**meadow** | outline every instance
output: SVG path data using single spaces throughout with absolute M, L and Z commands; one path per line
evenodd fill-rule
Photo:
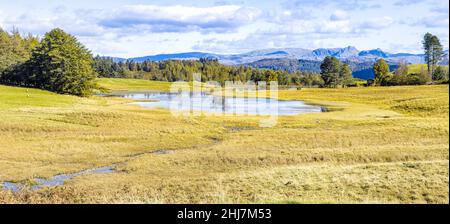
M 408 74 L 411 74 L 416 73 L 416 74 L 421 72 L 422 70 L 427 71 L 428 67 L 427 64 L 411 64 L 413 65 L 408 65 Z M 440 65 L 444 70 L 448 71 L 449 67 L 448 65 Z
M 31 184 L 36 177 L 46 178 L 63 173 L 73 173 L 96 167 L 113 166 L 116 173 L 82 175 L 69 181 L 63 186 L 45 188 L 35 191 L 22 191 L 18 193 L 0 190 L 0 203 L 449 203 L 449 85 L 378 87 L 358 87 L 354 88 L 285 90 L 280 91 L 278 98 L 284 100 L 304 100 L 309 103 L 323 105 L 330 109 L 328 113 L 306 114 L 279 117 L 277 126 L 269 128 L 259 127 L 259 118 L 252 116 L 221 116 L 173 117 L 168 110 L 143 108 L 129 104 L 129 99 L 96 96 L 85 98 L 56 94 L 41 90 L 0 86 L 0 182 L 9 181 Z M 170 83 L 139 80 L 99 79 L 99 86 L 109 90 L 168 90 Z

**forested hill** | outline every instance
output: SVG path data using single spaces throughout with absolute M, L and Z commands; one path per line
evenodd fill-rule
M 284 58 L 278 58 L 274 59 L 265 59 L 250 63 L 244 64 L 254 68 L 258 68 L 280 70 L 290 72 L 290 73 L 298 71 L 320 72 L 320 66 L 322 62 L 314 60 L 300 60 Z M 343 60 L 343 62 L 349 65 L 353 72 L 354 77 L 366 80 L 374 78 L 373 65 L 376 61 L 368 61 L 360 62 L 348 60 Z M 395 70 L 399 66 L 395 63 L 390 62 L 392 63 L 388 63 L 391 71 Z
M 268 69 L 281 70 L 286 71 L 292 73 L 292 72 L 301 71 L 320 72 L 320 66 L 322 62 L 320 61 L 310 60 L 306 60 L 300 59 L 300 60 L 284 58 L 276 58 L 274 59 L 265 59 L 259 60 L 255 62 L 245 64 L 245 66 L 251 66 L 249 67 Z

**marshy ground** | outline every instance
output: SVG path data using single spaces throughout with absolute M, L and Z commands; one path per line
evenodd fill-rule
M 449 85 L 428 86 L 368 87 L 362 88 L 283 90 L 279 92 L 279 99 L 300 100 L 326 106 L 331 112 L 279 117 L 277 125 L 271 128 L 259 127 L 260 118 L 253 116 L 236 117 L 228 116 L 173 117 L 169 110 L 144 108 L 129 104 L 130 100 L 111 97 L 80 98 L 55 94 L 39 90 L 0 86 L 0 182 L 9 181 L 31 186 L 36 178 L 50 178 L 59 174 L 69 174 L 100 167 L 113 166 L 115 172 L 80 175 L 68 181 L 64 185 L 14 193 L 0 189 L 0 203 L 371 203 L 449 203 Z M 100 79 L 103 88 L 114 90 L 169 90 L 169 83 L 138 80 Z

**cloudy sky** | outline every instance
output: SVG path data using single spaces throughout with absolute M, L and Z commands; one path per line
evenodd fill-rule
M 219 53 L 241 53 L 256 49 L 289 47 L 311 49 L 325 47 L 337 47 L 354 46 L 361 50 L 379 48 L 393 53 L 402 52 L 421 53 L 421 39 L 424 33 L 431 32 L 439 37 L 447 50 L 449 43 L 449 4 L 447 0 L 281 0 L 277 1 L 247 0 L 122 0 L 70 0 L 64 1 L 38 0 L 0 0 L 0 27 L 8 31 L 17 26 L 21 32 L 41 35 L 55 27 L 59 27 L 73 34 L 96 54 L 123 57 L 132 57 L 163 53 L 171 53 L 191 51 L 201 51 Z

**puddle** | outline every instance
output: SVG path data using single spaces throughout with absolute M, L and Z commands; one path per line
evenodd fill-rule
M 4 190 L 8 190 L 16 192 L 20 190 L 21 189 L 18 185 L 20 184 L 9 182 L 4 182 L 2 183 L 3 187 L 2 189 Z
M 248 131 L 253 130 L 257 130 L 257 128 L 252 126 L 227 126 L 226 128 L 232 132 Z
M 1 183 L 3 186 L 2 190 L 9 190 L 15 192 L 17 192 L 23 189 L 28 189 L 35 190 L 46 187 L 59 186 L 64 185 L 65 182 L 75 177 L 87 174 L 100 174 L 113 173 L 114 171 L 113 167 L 107 166 L 106 167 L 102 167 L 93 169 L 86 170 L 75 173 L 69 174 L 63 174 L 57 175 L 48 179 L 38 178 L 33 179 L 37 183 L 31 186 L 26 186 L 20 183 L 9 182 L 5 182 Z
M 172 150 L 157 150 L 151 153 L 154 154 L 159 155 L 166 154 L 170 154 L 175 152 Z

